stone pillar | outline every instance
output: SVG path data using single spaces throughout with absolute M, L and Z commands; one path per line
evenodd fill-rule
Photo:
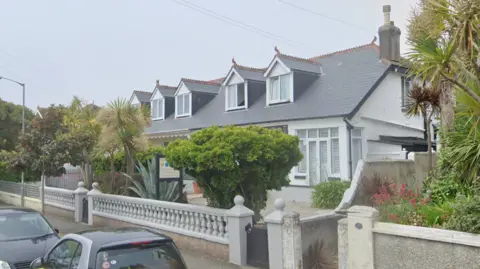
M 274 201 L 275 211 L 265 217 L 264 221 L 265 221 L 267 227 L 268 237 L 269 264 L 270 268 L 277 268 L 284 269 L 283 260 L 283 230 L 284 216 L 287 214 L 284 212 L 285 206 L 285 201 L 281 198 L 279 198 Z
M 93 211 L 94 205 L 93 196 L 97 195 L 98 194 L 102 194 L 102 193 L 99 189 L 99 184 L 96 182 L 95 181 L 92 185 L 92 190 L 88 191 L 87 195 L 88 197 L 88 223 L 89 225 L 93 225 Z
M 290 212 L 285 214 L 284 218 L 284 222 L 282 228 L 282 233 L 283 265 L 283 269 L 292 269 L 303 268 L 303 253 L 301 236 L 300 215 L 295 212 Z
M 84 182 L 79 182 L 78 185 L 77 189 L 73 192 L 74 194 L 75 205 L 75 209 L 74 214 L 76 223 L 77 222 L 81 222 L 82 220 L 84 207 L 83 209 L 83 201 L 87 196 L 88 191 L 85 187 L 85 186 Z
M 348 211 L 348 230 L 347 234 L 348 238 L 348 268 L 354 269 L 358 268 L 365 269 L 374 269 L 374 260 L 373 237 L 373 228 L 378 219 L 379 214 L 377 210 L 371 207 L 363 206 L 353 206 Z
M 348 218 L 344 218 L 338 221 L 338 268 L 341 269 L 347 269 L 348 259 Z
M 229 261 L 234 264 L 242 266 L 247 264 L 247 228 L 248 224 L 253 225 L 253 220 L 254 212 L 246 207 L 244 205 L 244 198 L 238 194 L 234 199 L 235 206 L 226 212 L 226 216 L 228 221 L 229 252 Z

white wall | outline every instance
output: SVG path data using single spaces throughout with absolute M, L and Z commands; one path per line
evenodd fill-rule
M 231 71 L 233 72 L 230 78 L 226 84 L 227 85 L 237 84 L 245 82 L 244 81 L 244 79 L 238 75 L 235 71 Z
M 140 104 L 140 102 L 136 96 L 134 94 L 132 97 L 131 104 L 134 105 Z
M 184 83 L 181 83 L 181 84 L 178 90 L 177 91 L 176 95 L 184 94 L 186 93 L 190 93 L 190 92 L 187 87 L 186 87 Z
M 163 98 L 163 97 L 159 90 L 156 90 L 154 94 L 150 99 L 151 100 L 159 99 Z
M 407 117 L 402 110 L 402 94 L 401 75 L 398 73 L 390 72 L 378 86 L 362 106 L 355 116 L 351 120 L 352 125 L 364 128 L 363 135 L 365 140 L 378 140 L 380 135 L 395 136 L 407 136 L 423 138 L 423 119 L 420 117 Z M 372 143 L 366 143 L 367 148 L 364 152 L 364 156 L 368 153 L 372 153 L 379 148 Z

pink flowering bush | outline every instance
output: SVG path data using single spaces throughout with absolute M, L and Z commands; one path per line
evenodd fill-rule
M 380 221 L 408 225 L 432 227 L 442 227 L 452 212 L 452 207 L 450 203 L 436 204 L 429 200 L 422 197 L 419 190 L 414 191 L 410 189 L 404 184 L 397 186 L 395 183 L 390 185 L 382 185 L 376 194 L 374 194 L 372 198 L 375 206 L 379 211 L 380 215 Z

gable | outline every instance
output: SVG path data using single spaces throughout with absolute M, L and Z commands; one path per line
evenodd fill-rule
M 227 81 L 226 81 L 225 85 L 230 85 L 234 84 L 243 83 L 244 81 L 244 80 L 237 72 L 232 69 L 233 70 L 231 75 Z
M 134 94 L 133 94 L 130 100 L 130 102 L 133 106 L 134 105 L 142 103 L 138 100 L 138 97 Z
M 190 93 L 191 92 L 183 82 L 182 82 L 179 86 L 175 94 L 175 96 L 182 94 Z
M 270 77 L 277 76 L 285 74 L 292 72 L 291 71 L 286 65 L 281 62 L 281 60 L 276 57 L 272 62 L 265 73 L 264 77 Z
M 153 92 L 151 99 L 149 100 L 162 99 L 163 97 L 162 95 L 158 89 L 155 89 L 154 94 Z

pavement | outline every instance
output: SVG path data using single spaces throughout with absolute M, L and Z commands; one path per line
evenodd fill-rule
M 192 252 L 180 249 L 181 252 L 187 264 L 188 268 L 203 269 L 256 269 L 252 267 L 244 267 L 238 266 L 220 261 L 208 259 L 197 254 Z M 77 223 L 67 219 L 55 215 L 51 215 L 47 213 L 45 216 L 54 228 L 58 229 L 60 233 L 64 235 L 70 233 L 74 233 L 87 230 L 90 230 L 99 227 L 93 227 L 83 223 Z M 9 206 L 1 202 L 0 202 L 0 206 Z

